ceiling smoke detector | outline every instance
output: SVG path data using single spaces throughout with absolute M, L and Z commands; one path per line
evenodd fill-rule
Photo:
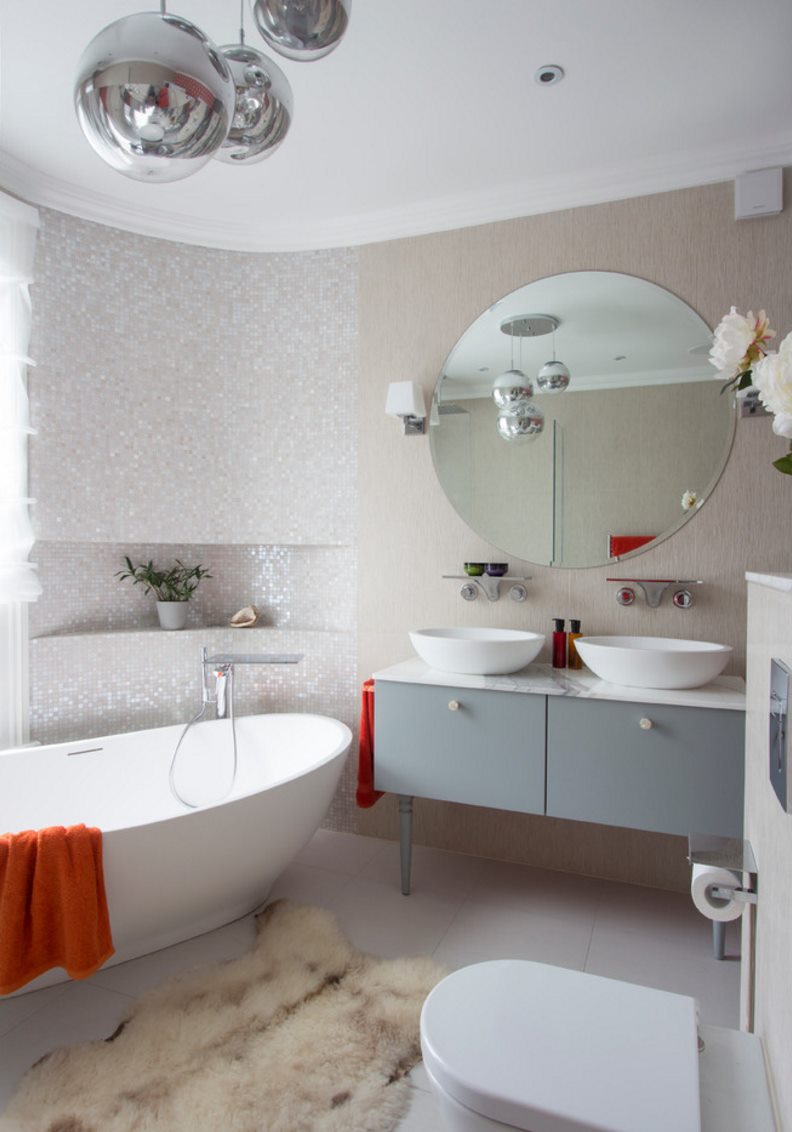
M 565 73 L 563 67 L 556 65 L 544 65 L 537 70 L 534 77 L 536 82 L 541 86 L 547 86 L 556 84 L 563 80 Z

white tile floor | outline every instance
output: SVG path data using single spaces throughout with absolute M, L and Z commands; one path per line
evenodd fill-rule
M 737 1029 L 739 988 L 739 925 L 727 926 L 727 960 L 717 961 L 712 954 L 711 925 L 695 910 L 688 895 L 663 892 L 417 847 L 414 851 L 412 895 L 405 897 L 400 893 L 398 844 L 321 830 L 278 881 L 270 894 L 328 907 L 337 914 L 349 938 L 359 949 L 386 957 L 429 953 L 450 969 L 490 958 L 527 958 L 692 995 L 699 1000 L 702 1023 Z M 154 954 L 99 972 L 89 980 L 64 984 L 0 1002 L 0 1111 L 6 1106 L 22 1073 L 48 1050 L 60 1045 L 106 1036 L 113 1031 L 137 994 L 193 966 L 238 956 L 252 944 L 254 932 L 251 916 L 221 929 Z M 400 1132 L 437 1132 L 437 1118 L 421 1066 L 411 1074 L 413 1089 L 410 1111 L 400 1125 Z

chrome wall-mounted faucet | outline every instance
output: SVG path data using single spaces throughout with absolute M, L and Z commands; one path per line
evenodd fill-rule
M 682 587 L 674 592 L 672 600 L 675 607 L 684 610 L 689 609 L 693 604 L 693 597 L 687 587 L 702 585 L 704 580 L 614 578 L 610 577 L 605 580 L 611 582 L 622 583 L 616 594 L 616 602 L 623 606 L 631 606 L 635 601 L 636 594 L 633 585 L 639 586 L 650 608 L 658 608 L 666 591 L 670 586 Z
M 531 576 L 514 577 L 506 575 L 494 576 L 442 575 L 443 579 L 461 580 L 465 583 L 460 588 L 460 596 L 467 601 L 475 601 L 480 594 L 485 596 L 490 602 L 497 602 L 501 597 L 501 582 L 514 583 L 509 587 L 508 595 L 511 600 L 519 602 L 525 601 L 527 597 L 527 588 L 525 583 L 531 580 Z

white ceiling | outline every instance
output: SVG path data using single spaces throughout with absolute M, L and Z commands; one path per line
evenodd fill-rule
M 247 169 L 214 162 L 187 180 L 163 185 L 137 183 L 108 168 L 92 151 L 76 123 L 72 94 L 76 64 L 85 45 L 105 24 L 139 9 L 128 0 L 3 0 L 0 16 L 0 184 L 31 201 L 141 233 L 215 246 L 272 251 L 353 245 L 727 179 L 749 169 L 792 163 L 792 2 L 784 0 L 353 0 L 348 34 L 334 53 L 311 64 L 276 58 L 294 88 L 294 118 L 289 137 L 274 156 Z M 194 21 L 219 45 L 237 39 L 239 0 L 171 0 L 167 9 Z M 539 65 L 563 65 L 568 77 L 558 86 L 540 87 L 532 78 Z M 247 41 L 263 48 L 248 14 Z

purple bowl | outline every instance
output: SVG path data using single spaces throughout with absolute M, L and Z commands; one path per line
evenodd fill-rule
M 485 570 L 486 574 L 493 577 L 501 577 L 507 574 L 508 570 L 508 563 L 486 563 Z

